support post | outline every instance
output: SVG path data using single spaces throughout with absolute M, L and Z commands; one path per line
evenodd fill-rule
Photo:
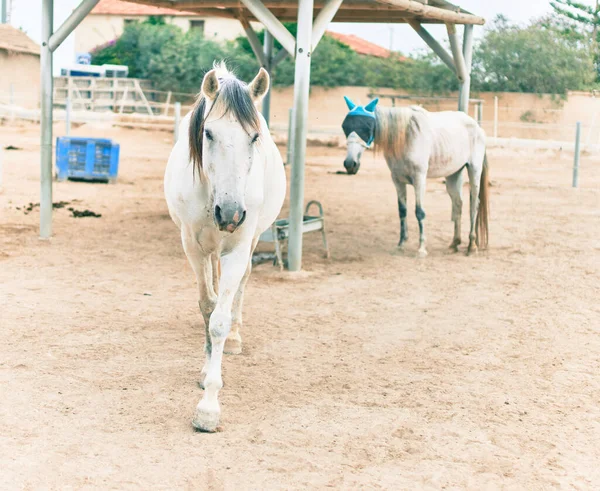
M 494 96 L 494 117 L 493 134 L 494 138 L 498 138 L 498 96 Z
M 300 271 L 302 264 L 302 241 L 304 189 L 304 179 L 306 148 L 309 92 L 310 86 L 311 50 L 312 34 L 313 0 L 299 0 L 298 11 L 297 42 L 295 65 L 294 106 L 294 129 L 293 162 L 291 172 L 290 197 L 290 229 L 288 253 L 288 267 L 290 271 Z
M 293 137 L 294 133 L 293 128 L 293 109 L 289 108 L 288 129 L 287 150 L 286 165 L 290 165 L 293 160 Z
M 65 130 L 66 136 L 70 136 L 71 126 L 71 113 L 72 105 L 70 93 L 69 91 L 67 94 L 65 109 Z
M 53 54 L 48 44 L 53 30 L 53 0 L 42 0 L 42 41 L 40 57 L 41 114 L 40 118 L 41 126 L 41 175 L 40 214 L 40 237 L 46 239 L 51 237 L 52 233 L 52 133 L 53 85 Z
M 271 77 L 272 74 L 272 67 L 273 55 L 274 39 L 268 30 L 265 30 L 264 35 L 264 42 L 263 51 L 265 62 L 265 68 Z M 270 113 L 271 103 L 272 83 L 271 79 L 271 87 L 263 99 L 262 104 L 262 114 L 268 126 L 270 127 Z
M 466 60 L 471 60 L 472 46 L 472 41 L 466 44 L 463 43 L 463 49 L 467 49 L 468 53 L 464 54 L 460 46 L 455 24 L 446 24 L 449 39 L 456 69 L 456 73 L 460 84 L 459 93 L 459 99 L 458 110 L 468 113 L 468 109 L 470 92 L 470 75 L 467 69 L 467 65 Z
M 0 19 L 0 24 L 4 24 L 8 22 L 7 17 L 8 19 L 7 10 L 8 6 L 7 4 L 8 0 L 0 0 L 1 4 Z
M 179 139 L 179 128 L 181 121 L 181 103 L 179 102 L 175 102 L 174 107 L 174 139 L 176 143 Z
M 2 146 L 0 144 L 0 193 L 2 192 L 3 178 L 3 160 L 4 156 L 3 154 L 4 150 Z
M 580 159 L 580 148 L 581 126 L 581 122 L 577 122 L 576 125 L 575 149 L 574 154 L 574 161 L 573 172 L 572 187 L 577 188 L 578 186 L 579 167 Z

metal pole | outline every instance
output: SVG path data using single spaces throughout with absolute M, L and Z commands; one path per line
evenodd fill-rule
M 498 96 L 494 96 L 494 121 L 493 134 L 494 138 L 498 138 Z
M 181 103 L 179 102 L 175 102 L 174 107 L 174 116 L 175 120 L 174 125 L 174 136 L 175 142 L 177 142 L 179 138 L 179 129 L 181 117 Z
M 264 35 L 264 48 L 265 68 L 271 76 L 273 54 L 274 38 L 269 32 L 268 30 L 265 30 Z M 271 99 L 272 87 L 263 98 L 262 107 L 262 114 L 268 126 L 270 126 L 270 113 Z
M 0 144 L 0 192 L 2 192 L 3 176 L 3 156 L 4 158 L 3 152 L 3 148 Z
M 478 111 L 477 120 L 480 127 L 482 126 L 483 118 L 483 105 L 481 101 L 477 103 L 479 104 L 478 105 L 477 107 Z
M 309 90 L 310 86 L 311 50 L 313 8 L 313 0 L 299 0 L 295 68 L 294 105 L 293 115 L 294 123 L 293 162 L 291 173 L 290 196 L 290 229 L 288 253 L 288 267 L 290 271 L 300 271 L 302 264 L 302 241 L 305 164 L 307 131 Z
M 574 158 L 573 175 L 572 187 L 578 187 L 578 180 L 580 157 L 580 146 L 581 126 L 581 122 L 577 122 L 576 125 L 575 150 Z
M 71 126 L 71 112 L 72 108 L 71 93 L 70 87 L 71 81 L 70 77 L 69 77 L 67 89 L 67 93 L 65 109 L 65 118 L 66 132 L 66 136 L 70 136 Z
M 42 41 L 40 61 L 41 109 L 40 121 L 41 125 L 41 183 L 40 206 L 40 238 L 50 238 L 52 234 L 52 133 L 53 85 L 53 56 L 48 44 L 53 28 L 53 0 L 42 0 Z
M 7 16 L 8 0 L 0 0 L 1 4 L 0 23 L 3 24 L 7 23 Z
M 290 165 L 293 160 L 293 133 L 294 135 L 293 128 L 293 109 L 291 108 L 289 109 L 288 128 L 287 151 L 286 165 Z

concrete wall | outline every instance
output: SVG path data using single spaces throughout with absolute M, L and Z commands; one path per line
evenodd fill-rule
M 107 43 L 119 37 L 123 31 L 127 17 L 112 15 L 98 15 L 94 14 L 86 17 L 75 31 L 75 52 L 88 52 L 97 46 Z M 166 16 L 165 21 L 169 24 L 176 25 L 186 32 L 190 27 L 190 20 L 204 20 L 204 34 L 206 38 L 218 41 L 229 40 L 245 34 L 238 20 L 215 17 L 202 17 Z M 145 17 L 136 16 L 130 18 L 144 21 Z
M 591 92 L 570 92 L 565 99 L 560 96 L 513 93 L 474 93 L 471 97 L 484 99 L 483 112 L 483 126 L 490 137 L 493 132 L 494 95 L 499 97 L 498 116 L 499 123 L 498 136 L 569 141 L 574 140 L 575 122 L 582 121 L 584 140 L 588 143 L 600 143 L 600 92 L 596 98 Z M 369 100 L 369 93 L 407 95 L 407 92 L 387 89 L 375 90 L 364 87 L 345 87 L 331 88 L 313 87 L 310 94 L 309 109 L 309 133 L 316 133 L 341 135 L 341 123 L 347 111 L 343 96 L 347 95 L 356 103 L 365 103 Z M 272 114 L 271 118 L 273 129 L 280 130 L 287 126 L 288 112 L 293 103 L 293 87 L 272 89 Z M 397 105 L 421 104 L 430 111 L 457 110 L 458 94 L 446 94 L 452 100 L 436 101 L 396 100 Z M 392 106 L 391 99 L 382 98 L 380 104 L 387 106 Z M 470 104 L 470 115 L 474 114 L 474 105 Z
M 13 104 L 27 108 L 36 108 L 39 106 L 40 88 L 40 59 L 39 55 L 23 53 L 10 53 L 0 48 L 0 103 L 6 104 L 10 104 L 11 84 L 13 95 Z

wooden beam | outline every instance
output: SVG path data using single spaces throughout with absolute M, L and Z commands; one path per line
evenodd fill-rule
M 267 65 L 267 61 L 264 55 L 263 48 L 259 39 L 256 33 L 252 27 L 249 22 L 245 17 L 241 17 L 239 20 L 245 32 L 252 49 L 255 55 L 261 66 L 268 69 Z
M 457 70 L 454 62 L 451 56 L 439 43 L 421 24 L 415 21 L 409 21 L 410 25 L 413 29 L 450 69 L 456 74 Z
M 382 18 L 373 14 L 379 10 L 398 13 L 398 17 L 391 18 L 388 22 L 407 22 L 403 19 L 415 18 L 423 24 L 428 23 L 446 23 L 482 25 L 486 22 L 484 18 L 470 14 L 458 8 L 454 10 L 428 5 L 422 0 L 364 0 L 359 3 L 342 3 L 339 10 L 351 13 L 362 11 L 362 15 L 358 16 L 339 17 L 344 21 L 353 22 L 383 22 Z M 156 6 L 197 13 L 202 16 L 208 10 L 214 10 L 213 16 L 230 17 L 230 14 L 221 12 L 227 12 L 227 9 L 237 9 L 240 5 L 239 0 L 127 0 L 135 3 Z M 263 6 L 270 10 L 293 10 L 294 14 L 278 20 L 297 20 L 298 2 L 286 0 L 282 1 L 265 0 Z M 314 4 L 314 9 L 322 9 L 326 4 L 327 0 L 317 0 Z M 338 22 L 338 15 L 333 19 Z

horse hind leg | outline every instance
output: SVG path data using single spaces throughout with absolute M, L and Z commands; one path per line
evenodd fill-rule
M 453 240 L 449 247 L 453 252 L 458 252 L 458 247 L 461 243 L 461 227 L 462 203 L 463 171 L 462 167 L 459 171 L 451 175 L 446 178 L 446 188 L 452 202 L 452 213 L 451 218 L 454 223 L 454 235 Z
M 426 216 L 422 206 L 425 194 L 426 175 L 419 175 L 415 177 L 414 182 L 416 208 L 415 212 L 419 227 L 419 243 L 418 256 L 423 257 L 427 256 L 425 233 L 424 232 L 424 224 L 423 222 Z
M 483 167 L 483 154 L 479 159 L 474 159 L 474 163 L 468 165 L 468 171 L 470 186 L 470 227 L 469 238 L 468 255 L 477 253 L 478 249 L 478 237 L 476 228 L 479 203 L 479 196 L 481 183 L 481 179 Z
M 405 244 L 408 239 L 407 212 L 407 184 L 396 180 L 394 182 L 396 186 L 398 198 L 398 209 L 400 221 L 400 236 L 398 246 L 399 249 L 403 249 Z

